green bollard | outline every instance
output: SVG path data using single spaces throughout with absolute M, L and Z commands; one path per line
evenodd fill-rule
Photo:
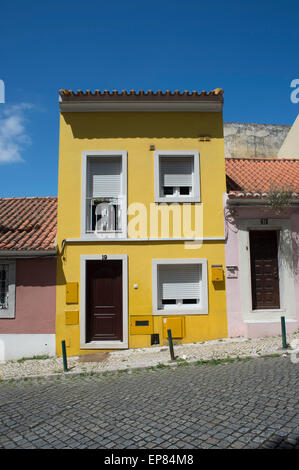
M 68 368 L 67 370 L 67 360 L 66 347 L 65 340 L 62 340 L 62 350 L 63 360 L 63 364 L 64 372 L 67 372 Z
M 171 331 L 169 328 L 167 331 L 169 343 L 169 345 L 171 360 L 173 360 L 174 362 L 175 359 L 173 347 L 173 343 L 172 338 Z
M 281 318 L 281 322 L 282 338 L 282 345 L 284 349 L 287 349 L 288 345 L 287 342 L 286 333 L 285 318 L 283 315 Z

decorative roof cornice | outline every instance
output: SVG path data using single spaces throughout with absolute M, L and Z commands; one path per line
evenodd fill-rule
M 167 90 L 164 92 L 161 90 L 154 91 L 150 90 L 146 91 L 142 90 L 137 91 L 133 90 L 129 91 L 124 90 L 120 92 L 117 90 L 105 91 L 95 90 L 93 93 L 90 89 L 85 91 L 79 90 L 75 92 L 72 90 L 59 90 L 59 100 L 61 112 L 112 111 L 221 111 L 223 103 L 223 91 L 220 87 L 209 92 L 203 91 L 191 91 L 193 92 L 175 90 L 174 92 Z

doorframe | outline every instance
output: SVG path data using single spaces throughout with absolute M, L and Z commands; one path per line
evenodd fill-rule
M 261 225 L 261 219 L 238 219 L 238 229 L 240 272 L 241 295 L 242 313 L 244 323 L 275 322 L 279 322 L 282 315 L 289 319 L 296 319 L 295 291 L 293 269 L 293 261 L 292 238 L 291 223 L 289 219 L 268 219 L 268 225 Z M 278 265 L 279 275 L 280 305 L 280 309 L 252 309 L 251 272 L 250 247 L 249 230 L 275 230 L 279 231 L 278 240 Z
M 104 254 L 90 255 L 81 255 L 80 258 L 80 349 L 124 349 L 128 348 L 128 255 L 108 255 Z M 123 341 L 95 341 L 87 342 L 86 339 L 86 263 L 90 260 L 96 260 L 101 261 L 103 256 L 105 256 L 107 260 L 122 260 L 122 283 L 123 305 Z

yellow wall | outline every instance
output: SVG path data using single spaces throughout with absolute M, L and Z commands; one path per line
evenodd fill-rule
M 142 202 L 149 210 L 149 205 L 154 202 L 154 153 L 149 146 L 154 145 L 156 150 L 198 150 L 200 157 L 201 187 L 201 198 L 204 211 L 203 237 L 223 237 L 224 231 L 222 195 L 225 191 L 225 172 L 222 113 L 178 112 L 169 113 L 143 112 L 120 113 L 116 112 L 92 113 L 65 113 L 61 115 L 60 132 L 58 211 L 58 224 L 57 243 L 60 251 L 62 239 L 80 238 L 81 204 L 81 169 L 82 151 L 125 150 L 128 156 L 128 205 L 134 202 Z M 63 258 L 58 256 L 57 293 L 57 354 L 61 354 L 61 340 L 66 339 L 69 355 L 75 355 L 91 351 L 80 349 L 79 335 L 80 325 L 65 325 L 65 310 L 80 310 L 80 305 L 65 305 L 65 282 L 80 282 L 80 254 L 128 254 L 129 288 L 129 315 L 152 315 L 152 258 L 206 258 L 208 262 L 209 294 L 209 315 L 187 315 L 185 319 L 186 335 L 182 342 L 192 342 L 218 338 L 227 336 L 225 288 L 224 283 L 211 283 L 211 264 L 221 264 L 225 267 L 224 250 L 224 241 L 206 242 L 198 249 L 186 250 L 183 242 L 154 242 L 145 242 L 77 243 L 68 243 L 65 248 Z M 150 335 L 129 335 L 129 347 L 141 347 L 150 345 Z M 154 333 L 160 333 L 162 345 L 162 317 L 154 317 Z M 212 140 L 204 142 L 199 141 L 201 135 L 209 135 Z M 136 290 L 132 288 L 135 282 L 140 287 Z

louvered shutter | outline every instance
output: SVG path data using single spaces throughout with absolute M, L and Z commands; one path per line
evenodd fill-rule
M 183 265 L 159 265 L 159 280 L 160 296 L 162 300 L 173 299 L 200 299 L 201 265 L 195 264 L 189 264 Z
M 88 164 L 88 196 L 93 198 L 106 197 L 119 197 L 121 193 L 121 157 L 102 157 L 98 158 L 94 157 L 89 159 Z
M 178 157 L 166 156 L 160 156 L 160 170 L 161 186 L 172 187 L 192 187 L 193 157 L 187 156 Z

